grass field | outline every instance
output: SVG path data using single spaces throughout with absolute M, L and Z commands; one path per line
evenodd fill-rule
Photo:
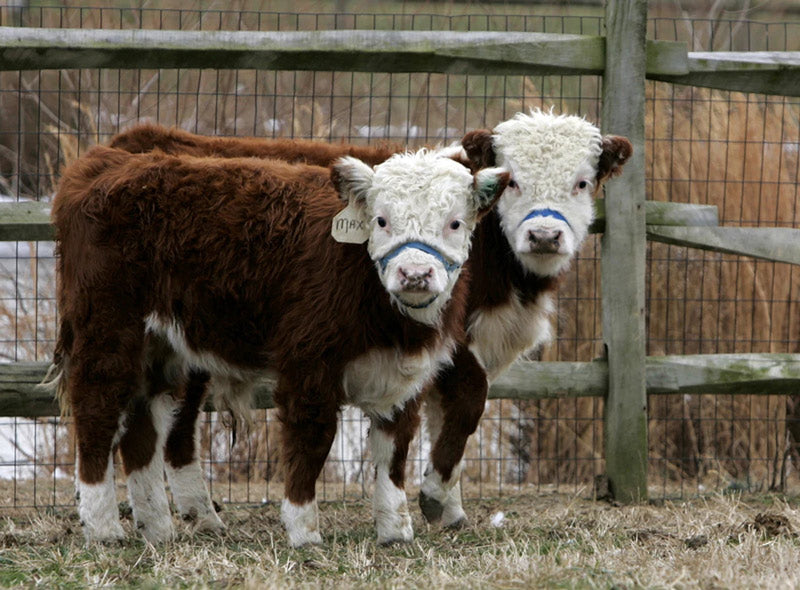
M 472 522 L 457 532 L 426 526 L 414 508 L 416 539 L 410 545 L 376 546 L 368 501 L 321 504 L 321 518 L 324 546 L 294 550 L 288 547 L 279 520 L 279 504 L 224 509 L 222 516 L 229 528 L 225 536 L 190 536 L 182 526 L 177 540 L 167 546 L 153 547 L 133 537 L 122 546 L 85 546 L 75 511 L 23 516 L 6 515 L 0 522 L 0 586 L 36 585 L 51 588 L 98 586 L 130 587 L 289 588 L 319 587 L 444 588 L 796 588 L 800 583 L 800 539 L 800 500 L 769 497 L 715 496 L 641 506 L 620 507 L 574 495 L 524 493 L 515 497 L 466 503 Z M 493 524 L 501 511 L 504 517 L 500 527 Z

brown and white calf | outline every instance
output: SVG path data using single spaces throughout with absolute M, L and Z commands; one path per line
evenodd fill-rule
M 453 365 L 442 370 L 426 397 L 427 422 L 433 447 L 418 501 L 428 521 L 439 521 L 445 526 L 458 526 L 467 518 L 461 503 L 460 484 L 461 459 L 469 436 L 476 430 L 486 402 L 484 382 L 493 380 L 522 354 L 542 347 L 553 338 L 551 322 L 559 282 L 579 250 L 594 219 L 593 200 L 605 180 L 619 173 L 632 152 L 632 144 L 624 137 L 600 134 L 599 129 L 581 117 L 534 110 L 529 114 L 519 113 L 493 129 L 469 132 L 462 140 L 463 151 L 473 170 L 500 164 L 511 172 L 512 179 L 498 201 L 497 207 L 482 219 L 474 235 L 470 264 L 471 279 L 467 310 L 467 343 L 456 348 Z
M 344 403 L 361 407 L 373 422 L 369 437 L 377 480 L 374 508 L 379 542 L 410 539 L 413 535 L 404 491 L 392 475 L 404 469 L 408 443 L 416 426 L 418 394 L 448 360 L 463 334 L 467 284 L 458 278 L 468 253 L 472 229 L 508 183 L 508 174 L 496 168 L 473 174 L 461 164 L 432 152 L 396 155 L 374 168 L 354 158 L 339 159 L 331 169 L 251 158 L 225 159 L 131 153 L 97 146 L 66 169 L 52 207 L 58 243 L 58 300 L 61 319 L 55 362 L 59 388 L 74 417 L 78 451 L 79 512 L 87 539 L 105 541 L 123 538 L 113 482 L 113 450 L 119 447 L 136 525 L 149 542 L 171 539 L 173 528 L 162 475 L 165 467 L 178 511 L 205 529 L 221 529 L 197 465 L 196 419 L 203 392 L 212 377 L 226 384 L 219 393 L 230 402 L 267 370 L 278 373 L 275 397 L 281 423 L 285 487 L 281 516 L 292 546 L 320 542 L 314 486 L 335 435 L 337 412 Z M 367 223 L 368 246 L 335 242 L 331 235 L 332 218 L 341 210 L 343 197 Z
M 462 141 L 464 153 L 453 157 L 464 159 L 473 171 L 500 163 L 512 172 L 512 182 L 499 199 L 497 208 L 481 220 L 476 231 L 468 264 L 471 276 L 466 325 L 469 340 L 455 349 L 452 366 L 442 370 L 426 398 L 427 423 L 432 444 L 431 457 L 419 498 L 423 513 L 429 521 L 439 521 L 446 526 L 456 526 L 465 520 L 458 483 L 466 440 L 476 430 L 485 405 L 488 383 L 523 353 L 542 346 L 552 338 L 551 318 L 558 284 L 587 235 L 595 215 L 592 200 L 605 180 L 618 173 L 633 151 L 628 139 L 612 135 L 602 136 L 598 128 L 580 117 L 537 111 L 521 113 L 493 129 L 469 132 Z M 305 140 L 276 140 L 249 138 L 216 139 L 144 124 L 122 133 L 112 140 L 112 144 L 138 153 L 157 148 L 170 153 L 181 153 L 188 145 L 194 154 L 208 153 L 226 157 L 276 155 L 276 145 L 294 144 L 285 151 L 293 158 L 306 158 L 320 164 L 354 149 L 368 150 L 373 148 L 323 144 Z M 379 146 L 369 158 L 381 162 L 388 148 Z M 396 481 L 402 482 L 402 474 L 396 474 Z

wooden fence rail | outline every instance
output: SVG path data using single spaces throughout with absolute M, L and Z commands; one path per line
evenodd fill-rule
M 771 395 L 796 394 L 800 389 L 800 354 L 719 354 L 715 355 L 693 355 L 655 356 L 646 358 L 646 391 L 648 395 L 685 394 L 724 394 Z M 510 399 L 528 401 L 550 399 L 607 397 L 609 368 L 605 359 L 588 362 L 547 362 L 517 361 L 490 386 L 489 399 Z M 47 362 L 0 364 L 0 417 L 47 417 L 58 416 L 60 412 L 51 390 L 40 385 L 48 369 Z M 254 408 L 268 409 L 273 407 L 272 396 L 275 385 L 274 378 L 264 378 L 256 386 L 254 392 Z M 206 409 L 214 410 L 210 404 Z
M 715 355 L 646 357 L 644 351 L 644 272 L 646 240 L 800 264 L 800 229 L 718 227 L 716 207 L 644 201 L 644 79 L 746 92 L 800 96 L 800 52 L 688 52 L 683 43 L 645 40 L 647 0 L 609 0 L 606 4 L 607 37 L 532 33 L 373 31 L 260 32 L 55 29 L 0 27 L 0 70 L 114 68 L 193 68 L 392 72 L 428 72 L 491 75 L 603 75 L 603 132 L 627 135 L 634 143 L 635 155 L 621 178 L 607 185 L 607 201 L 597 201 L 598 218 L 591 231 L 603 233 L 603 335 L 609 358 L 589 363 L 517 363 L 491 386 L 490 397 L 522 400 L 597 396 L 605 398 L 606 463 L 612 492 L 621 501 L 637 501 L 647 497 L 647 395 L 685 393 L 800 394 L 800 355 Z M 37 386 L 47 367 L 42 363 L 0 365 L 0 416 L 50 416 L 58 413 L 50 392 Z M 41 241 L 53 239 L 46 203 L 0 204 L 0 241 Z M 256 406 L 271 407 L 272 383 L 267 379 L 256 390 Z
M 505 75 L 603 75 L 606 65 L 606 41 L 604 37 L 561 34 L 508 32 L 383 31 L 354 30 L 285 32 L 124 30 L 66 29 L 0 27 L 0 70 L 23 70 L 79 68 L 193 68 L 392 72 L 433 72 L 455 74 Z M 645 44 L 645 73 L 647 78 L 675 83 L 746 92 L 800 96 L 800 52 L 687 52 L 686 43 L 648 40 Z M 609 7 L 630 1 L 609 3 Z

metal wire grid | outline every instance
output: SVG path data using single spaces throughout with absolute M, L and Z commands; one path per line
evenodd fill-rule
M 722 225 L 773 227 L 800 227 L 798 204 L 800 99 L 737 93 L 651 83 L 649 87 L 647 147 L 653 157 L 648 162 L 648 191 L 653 199 L 717 205 Z M 648 283 L 648 354 L 684 354 L 800 351 L 800 272 L 793 266 L 652 243 L 649 248 Z M 650 397 L 650 453 L 651 487 L 660 484 L 662 495 L 677 491 L 682 494 L 715 489 L 796 491 L 798 486 L 798 397 L 794 396 L 695 395 Z M 800 24 L 727 21 L 655 19 L 649 23 L 651 32 L 663 39 L 688 41 L 693 50 L 755 51 L 800 49 Z
M 154 120 L 199 132 L 226 135 L 292 136 L 366 143 L 386 139 L 413 145 L 458 139 L 466 129 L 491 126 L 520 110 L 549 105 L 599 122 L 599 79 L 592 77 L 530 77 L 284 72 L 167 70 L 151 71 L 96 70 L 0 74 L 12 77 L 13 85 L 3 84 L 0 99 L 18 112 L 16 129 L 2 129 L 0 144 L 16 146 L 17 172 L 6 173 L 12 198 L 49 196 L 60 164 L 138 120 Z M 501 494 L 524 485 L 571 490 L 584 489 L 602 469 L 602 400 L 566 400 L 537 402 L 491 402 L 466 456 L 465 497 Z M 690 401 L 651 397 L 651 474 L 658 493 L 690 490 L 774 478 L 775 444 L 763 451 L 756 441 L 777 441 L 790 422 L 773 411 L 787 401 L 780 397 L 767 401 L 766 418 L 758 400 L 695 396 Z M 282 30 L 310 28 L 389 28 L 471 30 L 518 30 L 601 34 L 599 18 L 407 15 L 298 15 L 256 12 L 43 8 L 15 15 L 0 9 L 4 24 L 12 17 L 29 26 Z M 707 285 L 708 277 L 726 277 L 752 261 L 654 245 L 649 254 L 649 353 L 742 350 L 755 346 L 728 324 L 727 305 L 741 326 L 744 318 L 754 316 L 756 299 L 742 305 L 747 288 L 735 280 L 733 290 Z M 13 471 L 10 487 L 0 479 L 0 506 L 47 506 L 73 502 L 66 480 L 74 461 L 65 423 L 52 420 L 40 422 L 0 419 L 0 427 L 12 433 L 14 456 L 0 462 L 0 470 Z M 711 99 L 698 90 L 651 84 L 652 123 L 648 127 L 648 148 L 657 155 L 649 165 L 649 197 L 710 203 L 694 186 L 715 182 L 694 157 L 689 168 L 661 173 L 665 153 L 673 163 L 684 149 L 713 151 L 711 138 L 697 140 L 694 122 L 688 136 L 673 138 L 661 128 L 666 125 L 675 136 L 677 115 L 670 113 L 682 104 L 689 116 Z M 277 452 L 268 435 L 276 428 L 270 412 L 264 412 L 259 432 L 232 448 L 215 415 L 209 416 L 204 430 L 209 449 L 203 461 L 216 497 L 234 502 L 256 502 L 281 497 L 273 477 Z M 11 293 L 6 345 L 11 360 L 48 359 L 53 336 L 52 261 L 46 245 L 28 261 L 14 250 L 12 280 L 4 293 Z M 559 295 L 558 341 L 545 354 L 546 360 L 588 360 L 600 354 L 599 241 L 593 237 L 576 262 Z M 339 428 L 352 436 L 337 439 L 321 483 L 321 499 L 362 497 L 371 479 L 364 452 L 366 423 L 356 410 L 346 411 Z M 791 334 L 797 334 L 797 303 L 758 295 L 772 312 L 784 306 L 790 321 L 784 336 L 758 336 L 769 349 L 792 348 Z M 38 268 L 48 279 L 24 294 L 18 285 L 19 266 Z M 659 37 L 671 24 L 675 39 L 693 30 L 694 23 L 651 21 Z M 414 446 L 410 468 L 414 479 L 425 469 L 426 443 Z M 734 105 L 731 93 L 710 93 L 715 103 Z M 22 328 L 29 307 L 34 309 L 33 336 Z M 749 424 L 747 453 L 740 450 L 742 424 Z M 20 450 L 32 436 L 38 450 L 25 456 Z M 709 338 L 705 326 L 716 316 L 717 331 Z M 796 293 L 796 275 L 790 270 L 789 293 Z M 738 224 L 745 220 L 727 216 L 722 207 L 722 220 Z M 757 262 L 757 271 L 783 266 Z M 736 466 L 717 470 L 716 480 L 708 474 L 720 464 Z M 767 213 L 754 219 L 762 226 L 770 223 Z M 785 113 L 797 105 L 781 99 Z M 701 306 L 704 322 L 695 319 L 697 304 Z M 775 223 L 797 224 L 796 216 Z M 32 340 L 33 352 L 22 345 Z

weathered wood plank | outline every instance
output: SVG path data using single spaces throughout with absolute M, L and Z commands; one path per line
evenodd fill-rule
M 793 264 L 800 264 L 800 229 L 786 228 L 701 227 L 681 227 L 647 226 L 647 236 L 649 240 L 675 245 L 746 256 L 768 260 Z
M 664 226 L 698 226 L 705 227 L 718 225 L 718 210 L 716 206 L 665 202 L 661 201 L 645 201 L 645 223 L 649 225 Z M 589 229 L 590 233 L 603 233 L 605 229 L 605 199 L 597 199 L 595 203 L 596 219 Z
M 800 354 L 721 354 L 719 355 L 700 355 L 647 357 L 647 386 L 648 394 L 696 393 L 711 394 L 746 394 L 765 395 L 780 394 L 797 395 L 800 391 Z
M 648 395 L 693 394 L 782 395 L 796 395 L 800 389 L 800 354 L 722 354 L 716 355 L 659 356 L 646 358 L 646 387 Z M 492 384 L 489 391 L 489 399 L 541 400 L 561 398 L 606 397 L 608 390 L 608 362 L 598 360 L 591 362 L 541 362 L 519 361 L 513 365 Z M 59 411 L 51 391 L 38 386 L 46 374 L 47 363 L 0 364 L 0 416 L 41 417 L 58 415 Z M 273 379 L 265 378 L 255 388 L 253 404 L 256 409 L 273 408 L 272 395 L 276 383 Z M 214 411 L 210 403 L 205 410 Z
M 0 29 L 0 69 L 119 68 L 242 68 L 296 70 L 474 73 L 522 73 L 536 63 L 543 70 L 595 73 L 603 70 L 603 38 L 571 35 L 529 35 L 522 33 L 466 33 L 403 31 L 314 31 L 292 32 L 190 31 L 57 29 Z
M 626 164 L 624 174 L 606 185 L 606 229 L 602 239 L 602 308 L 603 336 L 608 362 L 609 379 L 604 421 L 606 470 L 611 492 L 615 499 L 624 503 L 641 501 L 647 499 L 647 403 L 645 373 L 645 268 L 646 264 L 644 140 L 647 0 L 615 0 L 606 4 L 606 65 L 603 80 L 602 122 L 604 132 L 626 136 L 633 144 L 633 156 Z
M 80 68 L 243 68 L 290 70 L 393 72 L 432 72 L 462 74 L 602 74 L 605 62 L 603 37 L 562 34 L 503 32 L 398 31 L 351 30 L 284 32 L 60 29 L 0 27 L 0 70 Z M 648 60 L 654 70 L 661 74 L 681 75 L 689 72 L 685 44 L 665 41 L 650 41 L 648 45 Z
M 745 354 L 674 355 L 645 357 L 647 395 L 685 394 L 797 395 L 800 390 L 800 354 Z M 534 400 L 554 398 L 606 397 L 608 393 L 608 362 L 598 360 L 591 362 L 540 362 L 518 361 L 490 387 L 489 398 Z
M 26 201 L 17 203 L 0 203 L 0 241 L 48 241 L 54 239 L 54 230 L 50 223 L 50 203 Z
M 48 363 L 13 363 L 9 364 L 0 364 L 0 417 L 37 417 L 58 416 L 60 411 L 51 390 L 39 386 L 47 373 Z
M 50 203 L 26 201 L 18 203 L 0 203 L 0 241 L 49 241 L 54 239 L 54 231 L 50 223 Z M 718 223 L 717 207 L 713 206 L 647 201 L 645 205 L 646 223 L 661 226 L 677 225 L 682 226 L 712 226 Z M 596 211 L 596 218 L 590 229 L 590 233 L 603 233 L 605 226 L 605 205 L 603 199 L 597 199 L 595 203 Z
M 605 66 L 605 47 L 603 37 L 544 33 L 419 31 L 310 31 L 288 32 L 115 30 L 0 27 L 0 70 L 79 68 L 240 68 L 306 70 L 455 73 L 474 74 L 603 74 Z M 687 52 L 685 42 L 646 41 L 646 67 L 647 78 L 674 83 L 748 92 L 800 96 L 800 52 Z
M 534 362 L 521 360 L 512 365 L 491 384 L 489 392 L 489 399 L 519 399 L 523 400 L 540 399 L 588 397 L 605 397 L 608 390 L 608 365 L 605 361 L 585 362 Z
M 664 74 L 656 71 L 648 72 L 649 78 L 673 83 L 745 92 L 791 96 L 800 96 L 800 52 L 792 51 L 757 52 L 689 52 L 688 57 L 689 72 L 681 75 Z

